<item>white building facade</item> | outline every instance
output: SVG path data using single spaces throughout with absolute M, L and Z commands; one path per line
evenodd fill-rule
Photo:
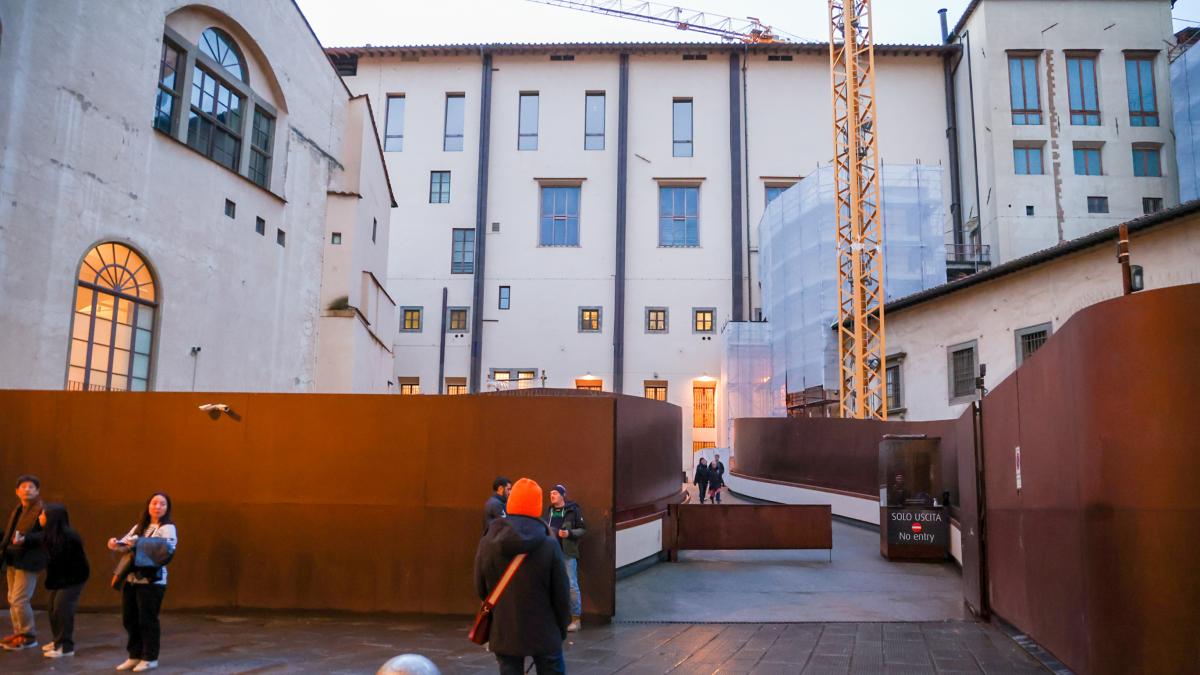
M 390 376 L 394 312 L 380 279 L 385 279 L 392 198 L 367 98 L 352 99 L 294 4 L 287 2 L 111 2 L 2 0 L 0 6 L 0 274 L 4 303 L 0 305 L 0 387 L 102 391 L 187 390 L 388 392 L 396 387 Z

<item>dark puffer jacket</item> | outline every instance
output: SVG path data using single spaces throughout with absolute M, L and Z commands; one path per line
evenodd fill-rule
M 568 536 L 563 539 L 559 539 L 565 556 L 576 559 L 580 558 L 579 541 L 586 533 L 586 527 L 580 506 L 576 502 L 570 501 L 564 503 L 561 529 L 568 531 Z M 551 506 L 546 512 L 546 523 L 550 524 L 557 509 Z M 551 536 L 557 539 L 557 532 L 552 531 Z
M 493 653 L 511 656 L 530 656 L 560 653 L 567 634 L 566 629 L 571 620 L 569 596 L 569 584 L 561 550 L 549 533 L 546 524 L 534 518 L 509 514 L 507 518 L 493 520 L 479 543 L 475 560 L 475 585 L 480 600 L 485 600 L 503 575 L 513 557 L 522 552 L 528 554 L 494 608 L 489 647 Z
M 39 500 L 30 507 L 28 514 L 20 504 L 12 511 L 0 545 L 0 550 L 4 563 L 14 568 L 27 571 L 37 572 L 46 568 L 48 558 L 43 542 L 43 530 L 37 519 L 45 504 Z M 14 533 L 20 529 L 25 538 L 21 545 L 11 544 Z

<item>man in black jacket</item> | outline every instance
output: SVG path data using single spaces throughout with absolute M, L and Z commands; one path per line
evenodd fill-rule
M 485 600 L 496 586 L 515 556 L 522 553 L 527 555 L 494 606 L 489 648 L 496 655 L 501 675 L 523 675 L 525 657 L 532 657 L 539 675 L 558 675 L 566 672 L 562 644 L 566 637 L 570 614 L 568 582 L 562 551 L 551 537 L 545 523 L 537 518 L 541 512 L 542 490 L 536 482 L 523 477 L 513 486 L 507 502 L 507 517 L 493 520 L 479 543 L 474 566 L 475 585 L 480 599 Z
M 581 597 L 578 579 L 579 542 L 586 532 L 586 527 L 580 507 L 576 502 L 566 500 L 566 488 L 561 484 L 557 484 L 550 492 L 550 505 L 546 515 L 546 521 L 553 536 L 557 537 L 562 547 L 570 585 L 571 613 L 573 619 L 566 630 L 573 632 L 581 629 Z
M 6 568 L 7 596 L 14 633 L 0 640 L 0 646 L 7 650 L 18 650 L 38 646 L 31 599 L 37 584 L 38 573 L 47 567 L 47 555 L 42 543 L 42 528 L 38 521 L 43 509 L 43 503 L 40 497 L 40 482 L 36 476 L 24 475 L 18 477 L 15 491 L 20 503 L 14 510 L 7 521 L 0 547 L 0 558 Z
M 497 518 L 502 518 L 506 516 L 506 504 L 507 498 L 512 488 L 512 483 L 506 477 L 500 476 L 493 480 L 493 493 L 489 498 L 485 504 L 483 531 L 486 532 L 491 521 Z

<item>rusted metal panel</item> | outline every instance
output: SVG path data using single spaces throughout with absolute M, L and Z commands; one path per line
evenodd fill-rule
M 683 502 L 679 453 L 682 443 L 682 410 L 677 406 L 666 402 L 631 396 L 616 397 L 615 509 L 618 523 L 664 511 L 669 504 Z
M 108 566 L 105 539 L 129 529 L 152 490 L 170 492 L 181 535 L 180 553 L 172 563 L 170 606 L 177 608 L 273 608 L 471 614 L 477 608 L 472 579 L 473 560 L 482 522 L 482 508 L 495 475 L 535 478 L 546 489 L 561 481 L 583 508 L 589 526 L 580 567 L 585 613 L 610 617 L 614 611 L 614 486 L 618 464 L 649 473 L 673 461 L 672 472 L 643 478 L 651 485 L 677 479 L 679 409 L 665 404 L 617 419 L 618 397 L 382 396 L 215 393 L 99 393 L 0 390 L 0 481 L 28 472 L 40 475 L 46 500 L 64 502 L 84 539 L 94 570 Z M 86 587 L 82 600 L 86 607 L 114 607 L 120 599 L 97 580 Z M 236 414 L 212 417 L 196 408 L 212 401 L 228 404 Z M 651 441 L 673 426 L 673 444 Z M 639 461 L 621 462 L 618 453 L 639 453 Z
M 831 507 L 827 505 L 717 505 L 682 504 L 671 506 L 669 514 L 674 523 L 673 550 L 801 549 L 832 549 L 832 522 Z

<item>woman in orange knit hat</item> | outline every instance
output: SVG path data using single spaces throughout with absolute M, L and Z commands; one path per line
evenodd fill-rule
M 479 543 L 475 560 L 475 582 L 480 601 L 486 599 L 503 575 L 514 557 L 523 552 L 526 556 L 494 607 L 490 639 L 491 651 L 496 655 L 502 675 L 519 675 L 524 673 L 525 657 L 531 657 L 539 675 L 566 673 L 562 646 L 571 619 L 568 580 L 561 548 L 551 536 L 547 525 L 541 519 L 543 496 L 542 488 L 532 479 L 522 478 L 513 485 L 506 507 L 507 517 L 493 520 Z

